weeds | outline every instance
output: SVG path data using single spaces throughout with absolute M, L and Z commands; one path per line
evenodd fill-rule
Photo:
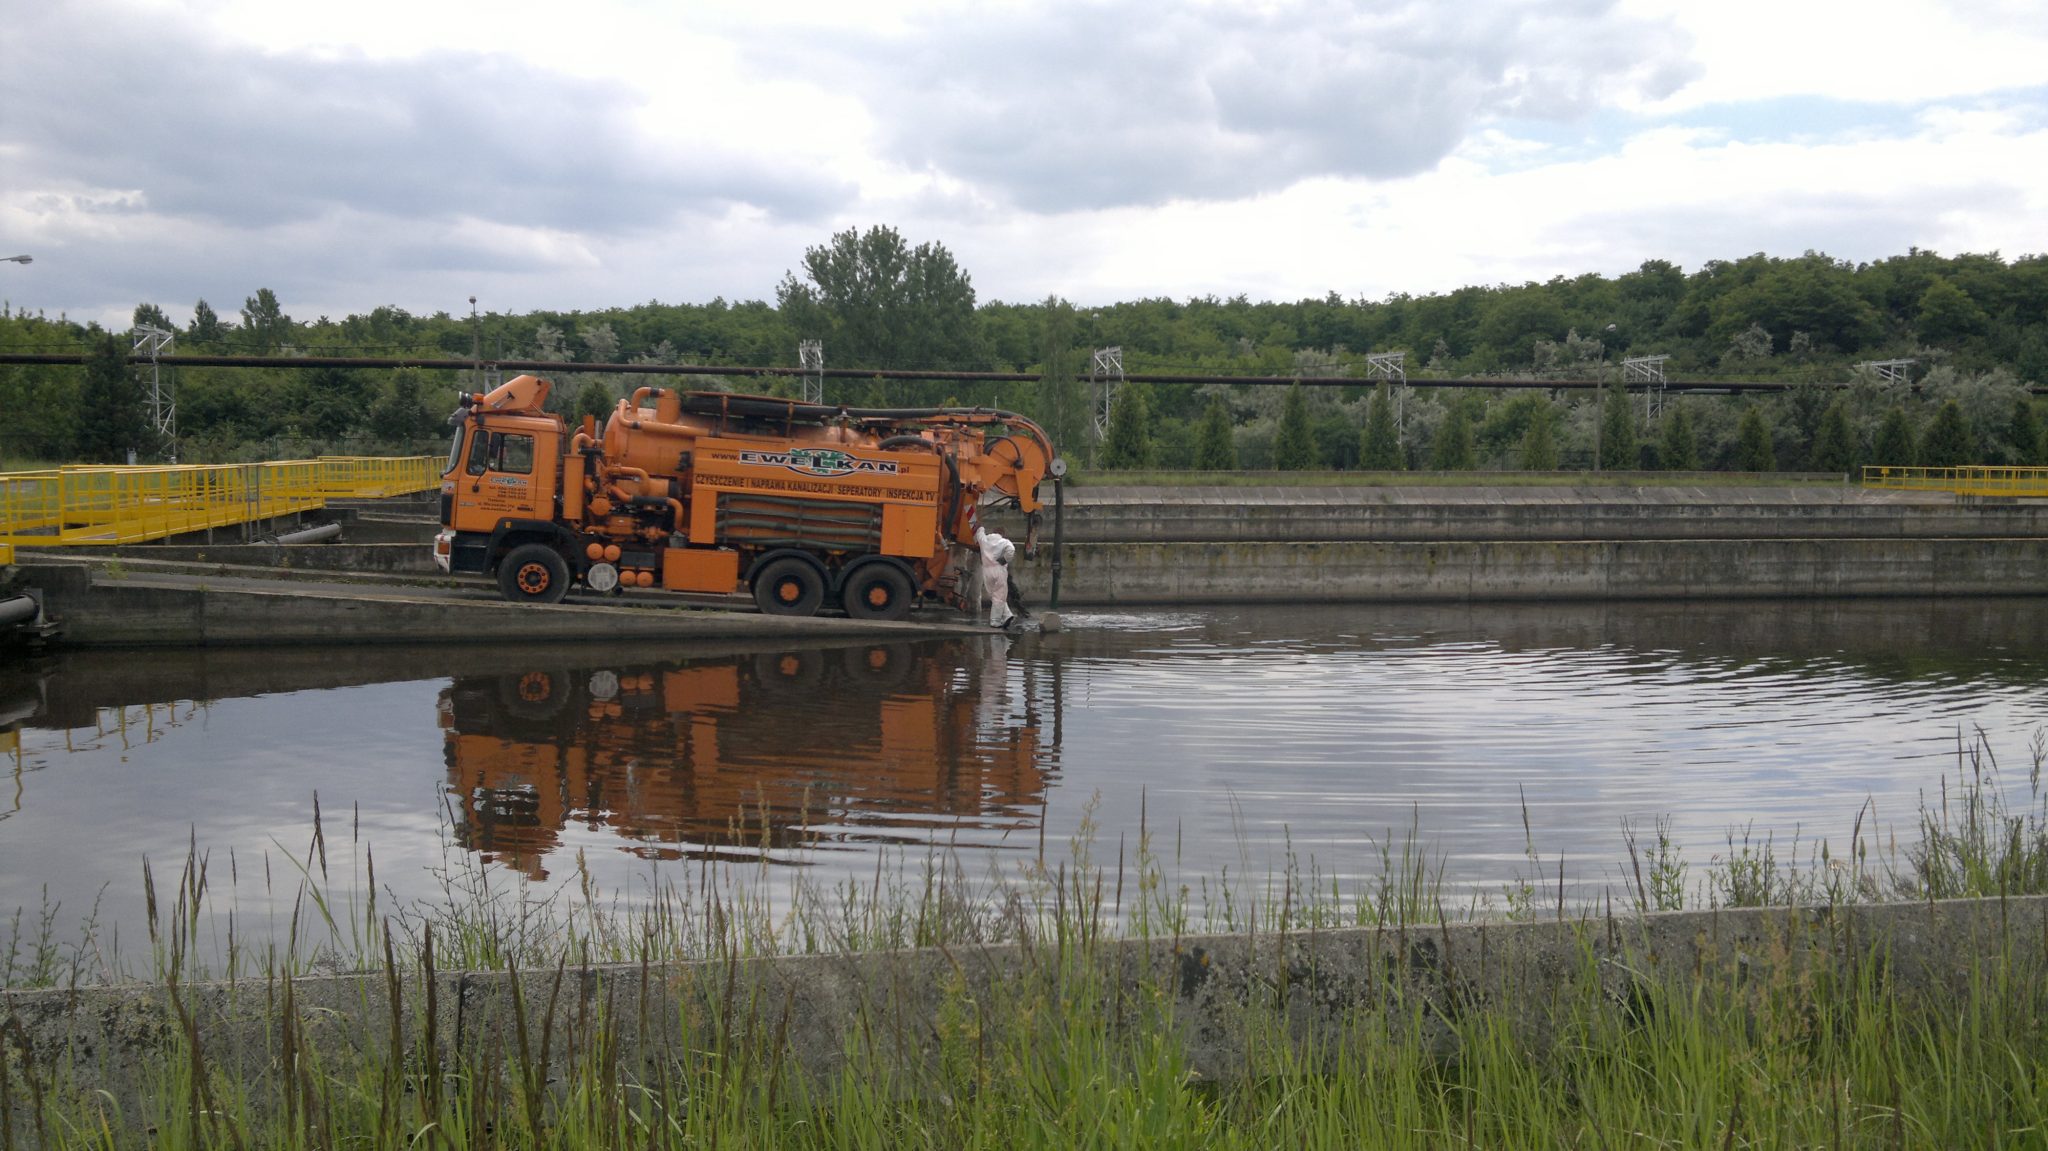
M 460 850 L 444 855 L 440 895 L 408 906 L 376 895 L 375 857 L 356 829 L 317 812 L 308 846 L 277 866 L 215 861 L 194 842 L 176 873 L 145 868 L 149 978 L 162 990 L 162 1045 L 132 1097 L 99 1089 L 11 1012 L 0 1023 L 0 1129 L 10 1146 L 127 1147 L 146 1126 L 151 1147 L 701 1147 L 1836 1146 L 2021 1146 L 2047 1130 L 2048 956 L 2039 940 L 1979 939 L 1944 963 L 1953 976 L 1910 989 L 1893 977 L 1890 956 L 1831 939 L 1746 941 L 1741 968 L 1651 980 L 1590 946 L 1545 997 L 1457 989 L 1477 977 L 1433 969 L 1439 991 L 1421 995 L 1413 957 L 1362 951 L 1361 1007 L 1331 1013 L 1321 971 L 1284 965 L 1219 999 L 1206 1023 L 1186 1015 L 1203 961 L 1181 944 L 1197 931 L 1247 932 L 1281 957 L 1288 935 L 1362 924 L 1410 940 L 1421 926 L 1498 910 L 1442 905 L 1442 865 L 1413 825 L 1374 842 L 1379 874 L 1350 886 L 1294 856 L 1272 877 L 1183 877 L 1179 846 L 1141 822 L 1109 859 L 1090 807 L 1074 840 L 1009 871 L 975 875 L 950 851 L 817 887 L 760 863 L 671 868 L 631 900 L 601 891 L 587 869 L 542 898 Z M 1847 847 L 1731 829 L 1725 854 L 1694 874 L 1665 822 L 1624 826 L 1626 903 L 1637 909 L 2037 893 L 2048 889 L 2048 811 L 2041 792 L 2042 739 L 2033 741 L 2024 803 L 1980 732 L 1959 741 L 1955 771 L 1919 814 L 1920 841 L 1906 850 L 1874 851 L 1875 813 L 1859 811 Z M 78 943 L 61 943 L 62 908 L 48 904 L 9 923 L 4 972 L 9 986 L 60 986 L 132 976 L 89 914 Z M 1566 905 L 1562 862 L 1540 857 L 1524 814 L 1529 874 L 1505 893 L 1508 917 L 1549 920 L 1592 910 Z M 820 956 L 840 992 L 804 1000 L 753 959 Z M 906 1020 L 880 972 L 928 971 L 930 1018 Z M 237 995 L 267 1005 L 268 1031 L 238 1038 L 208 1024 Z M 1235 1054 L 1219 1063 L 1191 1058 L 1186 1029 L 1228 1027 Z M 290 915 L 251 937 L 238 912 L 244 884 Z M 1118 937 L 1151 942 L 1157 963 L 1140 971 L 1110 963 Z M 310 975 L 352 970 L 358 1003 L 308 991 Z M 1019 944 L 1004 975 L 974 965 L 973 944 Z M 455 970 L 502 972 L 488 994 Z M 925 948 L 881 967 L 873 951 Z

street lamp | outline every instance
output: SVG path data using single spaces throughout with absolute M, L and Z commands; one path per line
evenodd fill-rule
M 11 262 L 26 265 L 33 262 L 33 257 L 28 255 L 16 255 L 7 257 L 0 258 L 0 262 Z

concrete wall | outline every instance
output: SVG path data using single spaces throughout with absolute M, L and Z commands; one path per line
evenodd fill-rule
M 969 630 L 950 621 L 891 623 L 818 617 L 797 618 L 679 607 L 619 607 L 582 604 L 527 605 L 504 602 L 493 592 L 376 587 L 255 590 L 187 581 L 178 587 L 144 577 L 94 578 L 82 564 L 22 565 L 23 581 L 44 590 L 51 613 L 62 619 L 64 646 L 182 646 L 381 643 L 507 643 L 589 641 L 780 639 L 805 642 L 874 636 L 911 638 Z
M 2048 594 L 2048 539 L 1918 540 L 1744 540 L 1582 541 L 1078 544 L 1066 548 L 1061 606 L 1227 602 L 1553 600 Z M 1051 588 L 1050 551 L 1044 548 L 1034 560 L 1019 560 L 1015 570 L 1030 603 L 1044 603 Z
M 1948 496 L 1875 492 L 1839 486 L 1791 488 L 1701 487 L 1581 488 L 1565 487 L 1081 488 L 1068 491 L 1064 535 L 1069 542 L 1146 542 L 1579 540 L 1791 538 L 1950 538 L 2048 535 L 2048 503 L 1970 504 Z M 1022 519 L 1013 515 L 993 519 L 1002 531 L 1022 533 Z M 1040 538 L 1050 541 L 1053 518 L 1048 510 Z
M 1436 1058 L 1455 1058 L 1457 1024 L 1477 1012 L 1496 1013 L 1538 1051 L 1555 1035 L 1556 1011 L 1641 1011 L 1662 992 L 1751 995 L 1742 988 L 1789 986 L 1803 974 L 1859 970 L 1897 996 L 1904 1009 L 1954 1010 L 1972 971 L 1998 972 L 2041 963 L 2048 934 L 2048 896 L 2002 900 L 1699 912 L 1541 923 L 1482 923 L 1113 942 L 1080 948 L 957 945 L 946 949 L 630 967 L 527 972 L 519 994 L 530 1035 L 552 1034 L 549 1082 L 566 1075 L 600 1032 L 619 1054 L 616 1074 L 628 1082 L 685 1061 L 772 1046 L 795 1072 L 821 1079 L 839 1073 L 851 1048 L 910 1083 L 931 1064 L 946 1009 L 991 1012 L 990 1029 L 1015 1023 L 1001 1006 L 1095 986 L 1106 1027 L 1167 1027 L 1205 1078 L 1227 1078 L 1243 1065 L 1247 1041 L 1263 1034 L 1342 1043 L 1375 1033 L 1404 1041 L 1417 1017 Z M 0 1028 L 11 1034 L 14 1133 L 32 1132 L 25 1072 L 80 1096 L 104 1089 L 131 1124 L 143 1122 L 142 1094 L 190 1027 L 211 1065 L 258 1095 L 277 1093 L 284 992 L 277 981 L 256 977 L 234 984 L 183 984 L 176 1007 L 164 986 L 0 993 Z M 438 1061 L 502 1062 L 516 1047 L 514 979 L 504 974 L 435 973 L 431 1032 L 426 1025 L 427 973 L 414 970 L 294 980 L 292 1022 L 332 1076 L 349 1077 L 353 1060 L 383 1058 L 395 1027 L 407 1058 L 418 1060 L 431 1033 Z M 1801 980 L 1810 994 L 1856 994 L 1863 978 Z
M 110 554 L 121 558 L 180 563 L 335 572 L 364 572 L 438 576 L 429 542 L 358 543 L 351 541 L 293 545 L 228 542 L 213 544 L 145 544 L 93 550 L 94 556 Z

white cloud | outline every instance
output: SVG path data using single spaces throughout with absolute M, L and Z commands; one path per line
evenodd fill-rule
M 2048 7 L 2008 0 L 1697 4 L 1686 0 L 1478 0 L 1460 5 L 1329 0 L 1155 4 L 903 0 L 855 5 L 601 0 L 572 9 L 526 0 L 485 5 L 362 0 L 347 7 L 248 0 L 73 0 L 11 17 L 10 68 L 0 73 L 0 248 L 38 256 L 6 279 L 11 299 L 121 325 L 141 299 L 180 311 L 202 295 L 219 307 L 271 285 L 295 315 L 458 308 L 470 293 L 499 311 L 768 296 L 782 273 L 836 229 L 883 223 L 951 247 L 986 299 L 1032 300 L 1053 292 L 1089 304 L 1158 295 L 1351 296 L 1629 269 L 1650 256 L 1683 262 L 1813 248 L 1860 260 L 1920 247 L 2023 252 L 2041 247 Z
M 1624 0 L 1625 7 L 1642 17 L 1673 19 L 1691 38 L 1702 69 L 1697 79 L 1666 99 L 1647 101 L 1645 107 L 1668 111 L 1788 96 L 1823 96 L 1839 100 L 1914 103 L 2042 85 L 2044 59 L 2048 59 L 2048 7 L 2025 0 L 1679 0 Z

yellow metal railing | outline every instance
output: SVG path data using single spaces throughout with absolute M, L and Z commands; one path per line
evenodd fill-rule
M 438 486 L 440 471 L 445 461 L 437 457 L 347 457 L 328 456 L 319 458 L 322 492 L 330 498 L 381 498 L 431 490 Z
M 230 465 L 110 467 L 68 467 L 52 470 L 0 474 L 0 542 L 25 547 L 137 543 L 210 528 L 225 527 L 323 507 L 328 499 L 385 497 L 431 489 L 438 483 L 438 460 L 431 457 L 388 458 L 328 457 L 319 459 Z
M 2048 468 L 2034 467 L 1974 466 L 1942 467 L 1864 466 L 1862 486 L 1894 490 L 1942 491 L 1965 495 L 2017 497 L 2048 497 Z

